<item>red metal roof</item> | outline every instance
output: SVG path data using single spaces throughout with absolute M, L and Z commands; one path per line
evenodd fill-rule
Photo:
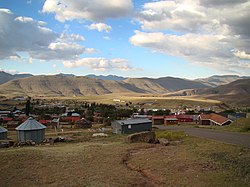
M 220 124 L 224 124 L 226 122 L 230 120 L 230 119 L 227 118 L 223 116 L 217 115 L 219 114 L 212 113 L 210 114 L 201 114 L 200 117 L 201 120 L 211 120 L 215 122 Z
M 157 119 L 164 119 L 164 116 L 152 116 L 152 120 Z
M 5 117 L 4 119 L 3 117 L 3 121 L 12 121 L 14 119 L 12 118 Z

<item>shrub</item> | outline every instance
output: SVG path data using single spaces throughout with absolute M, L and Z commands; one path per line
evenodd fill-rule
M 168 131 L 157 131 L 156 133 L 156 137 L 159 138 L 165 138 L 171 141 L 179 140 L 183 139 L 186 135 L 183 131 L 174 132 Z

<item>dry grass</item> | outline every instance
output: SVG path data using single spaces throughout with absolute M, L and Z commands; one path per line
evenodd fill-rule
M 205 140 L 197 138 L 187 137 L 183 138 L 183 143 L 177 146 L 170 146 L 164 147 L 159 145 L 138 143 L 136 144 L 130 144 L 124 143 L 125 135 L 115 135 L 109 134 L 109 137 L 101 137 L 93 138 L 90 132 L 77 132 L 69 136 L 77 138 L 73 142 L 31 147 L 1 149 L 0 152 L 1 157 L 0 162 L 0 176 L 1 186 L 148 186 L 152 185 L 157 186 L 247 186 L 250 181 L 250 150 L 209 140 Z
M 159 95 L 145 94 L 125 93 L 119 94 L 112 94 L 98 95 L 79 97 L 56 97 L 56 99 L 61 100 L 73 100 L 89 102 L 95 102 L 107 104 L 118 104 L 125 105 L 127 101 L 128 102 L 132 102 L 133 104 L 134 105 L 140 103 L 150 103 L 152 104 L 148 105 L 147 104 L 142 107 L 147 108 L 166 108 L 177 107 L 181 105 L 191 106 L 194 105 L 198 105 L 202 107 L 206 107 L 217 104 L 221 103 L 220 101 L 216 100 L 199 97 L 185 96 L 186 97 L 178 96 L 165 96 Z M 124 103 L 114 102 L 113 99 L 118 99 L 124 101 L 126 102 Z M 48 97 L 44 99 L 52 99 Z

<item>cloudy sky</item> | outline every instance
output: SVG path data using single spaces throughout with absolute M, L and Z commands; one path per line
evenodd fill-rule
M 64 73 L 72 73 L 76 75 L 99 74 L 105 75 L 112 74 L 131 77 L 157 77 L 170 76 L 195 79 L 193 78 L 205 77 L 217 74 L 227 74 L 250 75 L 250 0 L 166 0 L 162 1 L 152 0 L 50 0 L 0 0 L 0 70 L 13 73 L 51 74 Z

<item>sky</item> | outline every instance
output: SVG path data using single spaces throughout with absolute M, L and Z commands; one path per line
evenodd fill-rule
M 250 0 L 164 0 L 160 1 L 154 0 L 22 0 L 0 0 L 0 71 L 11 73 L 30 73 L 36 75 L 44 74 L 48 75 L 62 73 L 83 76 L 88 74 L 105 75 L 109 74 L 127 77 L 149 77 L 153 78 L 171 76 L 192 79 L 217 75 L 231 75 L 250 76 Z

